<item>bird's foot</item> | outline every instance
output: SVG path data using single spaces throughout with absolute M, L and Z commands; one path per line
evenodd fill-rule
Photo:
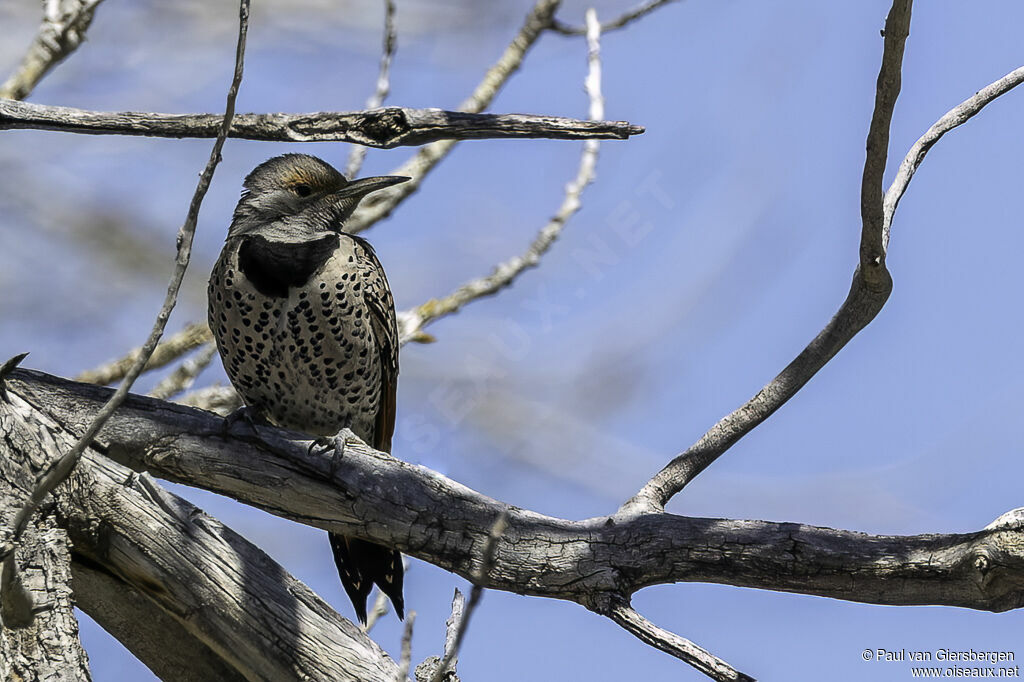
M 313 440 L 310 445 L 307 453 L 311 455 L 320 447 L 321 451 L 315 454 L 325 455 L 330 451 L 332 453 L 331 460 L 330 472 L 332 476 L 336 473 L 344 454 L 348 442 L 351 441 L 361 442 L 358 436 L 349 428 L 343 428 L 336 435 L 329 437 L 320 437 Z
M 257 409 L 247 406 L 242 406 L 224 417 L 222 424 L 222 434 L 226 435 L 230 432 L 236 424 L 243 421 L 247 424 L 252 435 L 258 437 L 257 425 L 268 423 Z

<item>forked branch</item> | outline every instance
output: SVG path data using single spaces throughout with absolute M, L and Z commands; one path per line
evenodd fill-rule
M 883 241 L 882 178 L 886 164 L 890 122 L 900 86 L 900 74 L 905 42 L 909 33 L 911 0 L 895 0 L 885 23 L 883 57 L 876 88 L 875 104 L 867 140 L 867 150 L 862 183 L 861 203 L 862 223 L 859 265 L 855 271 L 850 291 L 842 306 L 825 327 L 795 359 L 751 399 L 718 422 L 693 445 L 674 459 L 623 506 L 622 512 L 637 513 L 662 511 L 669 500 L 734 444 L 768 418 L 791 398 L 862 329 L 873 320 L 884 305 L 891 291 L 892 281 L 886 268 Z

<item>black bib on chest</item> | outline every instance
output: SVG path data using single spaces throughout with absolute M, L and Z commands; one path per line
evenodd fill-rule
M 330 234 L 315 240 L 296 243 L 274 242 L 260 236 L 247 236 L 242 239 L 238 252 L 238 263 L 241 271 L 261 294 L 272 297 L 287 297 L 289 287 L 297 287 L 305 285 L 339 247 L 339 234 Z

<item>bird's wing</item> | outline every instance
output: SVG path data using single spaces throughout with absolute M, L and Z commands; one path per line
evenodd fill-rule
M 395 428 L 399 346 L 397 321 L 393 299 L 386 275 L 371 245 L 363 239 L 353 236 L 354 240 L 365 250 L 369 257 L 365 266 L 368 270 L 363 278 L 364 288 L 364 300 L 370 312 L 370 325 L 379 349 L 381 369 L 380 404 L 375 423 L 373 448 L 390 453 L 392 439 Z

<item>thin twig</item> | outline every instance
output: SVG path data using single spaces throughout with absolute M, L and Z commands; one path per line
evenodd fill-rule
M 199 408 L 225 416 L 242 406 L 243 402 L 232 386 L 209 386 L 189 393 L 175 401 L 181 404 Z
M 374 93 L 367 99 L 366 109 L 374 109 L 380 107 L 390 91 L 390 68 L 397 45 L 397 37 L 394 20 L 396 8 L 394 0 L 384 0 L 385 10 L 383 44 L 378 76 Z M 359 173 L 366 155 L 366 146 L 358 145 L 352 148 L 346 167 L 345 174 L 348 178 L 353 178 Z
M 601 24 L 600 30 L 602 34 L 623 28 L 634 21 L 643 17 L 661 7 L 677 0 L 649 0 L 634 8 L 624 13 L 615 19 Z M 587 31 L 586 26 L 573 26 L 563 23 L 555 17 L 548 29 L 560 34 L 570 36 L 584 36 Z
M 15 72 L 0 87 L 0 98 L 20 100 L 28 96 L 43 77 L 54 67 L 79 47 L 92 20 L 96 9 L 103 0 L 49 0 L 42 3 L 44 15 L 41 24 L 33 41 Z
M 440 674 L 443 676 L 450 670 L 454 671 L 457 666 L 457 637 L 459 625 L 464 618 L 465 602 L 464 594 L 457 588 L 455 588 L 452 603 L 450 616 L 446 620 L 446 632 L 444 650 L 444 657 L 449 659 L 449 667 L 442 670 Z
M 479 583 L 483 582 L 494 566 L 496 547 L 508 524 L 508 514 L 503 511 L 498 517 L 492 526 L 482 552 L 480 565 L 467 604 L 450 643 L 446 635 L 445 654 L 431 678 L 431 682 L 442 682 L 446 671 L 453 666 L 456 659 L 472 615 L 478 605 L 483 593 L 483 589 Z
M 889 240 L 891 224 L 895 211 L 913 176 L 929 150 L 944 134 L 966 122 L 992 101 L 1024 82 L 1024 67 L 1020 67 L 980 90 L 974 95 L 949 111 L 927 130 L 913 145 L 903 160 L 892 183 L 885 195 L 883 205 L 883 250 L 887 249 Z
M 888 129 L 897 92 L 905 41 L 908 35 L 911 7 L 911 0 L 894 0 L 886 22 L 882 64 L 877 84 L 875 106 L 869 134 L 862 197 L 861 263 L 855 271 L 850 291 L 837 313 L 800 354 L 750 400 L 720 420 L 694 444 L 675 458 L 659 472 L 619 511 L 624 514 L 662 511 L 669 500 L 734 444 L 768 418 L 794 395 L 865 326 L 872 321 L 884 305 L 891 291 L 892 281 L 885 267 L 882 245 L 882 195 L 879 188 L 886 161 Z
M 200 373 L 209 365 L 218 352 L 214 342 L 209 342 L 199 350 L 195 356 L 187 359 L 169 375 L 159 382 L 148 394 L 153 397 L 168 400 L 182 393 L 191 387 Z
M 458 682 L 459 678 L 455 671 L 458 663 L 456 640 L 460 623 L 464 620 L 465 599 L 461 591 L 455 587 L 450 614 L 446 621 L 445 642 L 442 657 L 432 656 L 425 660 L 416 670 L 418 680 L 426 680 L 426 682 Z M 447 666 L 442 668 L 443 660 L 448 660 Z
M 459 111 L 473 113 L 482 111 L 490 105 L 497 93 L 521 64 L 527 52 L 551 23 L 554 14 L 562 0 L 537 0 L 519 31 L 497 62 L 488 70 L 471 95 L 460 104 Z M 359 233 L 390 214 L 402 201 L 417 190 L 427 174 L 450 153 L 455 144 L 455 140 L 447 139 L 424 146 L 410 159 L 394 170 L 391 174 L 412 177 L 411 181 L 372 194 L 362 201 L 359 207 L 346 224 L 346 230 L 353 233 Z
M 645 643 L 684 661 L 709 677 L 719 682 L 755 682 L 753 678 L 737 670 L 724 661 L 689 640 L 656 625 L 645 618 L 636 611 L 626 601 L 616 598 L 608 610 L 603 614 Z
M 397 682 L 404 682 L 407 680 L 411 664 L 411 645 L 416 612 L 411 610 L 407 615 L 405 621 L 405 625 L 401 642 L 401 653 L 399 663 L 399 669 L 396 678 Z
M 444 298 L 430 300 L 411 310 L 402 312 L 399 316 L 401 342 L 431 340 L 421 331 L 429 324 L 439 318 L 456 313 L 469 302 L 493 295 L 512 284 L 521 273 L 538 265 L 542 256 L 550 249 L 571 217 L 580 209 L 582 192 L 593 180 L 600 144 L 595 140 L 587 140 L 584 144 L 576 176 L 566 186 L 564 199 L 557 212 L 539 232 L 525 252 L 498 265 L 489 275 L 469 281 Z M 589 99 L 589 120 L 600 120 L 604 115 L 604 101 L 601 92 L 601 71 L 599 33 L 588 39 L 588 71 L 585 81 L 585 89 Z
M 208 189 L 215 169 L 221 158 L 221 153 L 234 112 L 235 102 L 242 77 L 249 10 L 249 0 L 239 0 L 239 28 L 234 75 L 227 96 L 226 108 L 220 131 L 201 176 L 186 217 L 177 237 L 178 250 L 174 269 L 163 304 L 148 338 L 141 351 L 118 388 L 97 414 L 85 432 L 68 452 L 48 467 L 39 477 L 27 503 L 19 511 L 15 518 L 11 535 L 0 553 L 5 558 L 12 553 L 32 514 L 46 496 L 66 479 L 74 469 L 83 451 L 126 397 L 133 383 L 142 372 L 148 360 L 154 351 L 176 301 L 178 292 L 190 259 L 191 247 L 201 203 Z
M 169 336 L 156 346 L 143 371 L 148 371 L 165 366 L 205 343 L 212 341 L 212 334 L 206 323 L 192 323 L 178 332 Z M 143 348 L 136 348 L 120 358 L 96 368 L 82 372 L 74 379 L 82 382 L 103 385 L 107 385 L 124 378 L 130 369 L 142 354 Z
M 369 111 L 341 112 L 240 114 L 235 116 L 228 137 L 264 141 L 307 142 L 340 141 L 386 149 L 401 146 L 417 146 L 442 140 L 450 145 L 453 140 L 542 138 L 551 139 L 624 139 L 643 132 L 643 128 L 626 122 L 584 121 L 569 118 L 526 114 L 490 114 L 394 107 L 385 107 Z M 0 99 L 0 130 L 27 129 L 99 135 L 109 134 L 173 138 L 214 138 L 218 133 L 223 118 L 217 114 L 174 114 L 139 112 L 100 112 Z
M 24 359 L 29 354 L 26 352 L 14 356 L 8 359 L 0 368 L 0 400 L 4 401 L 8 401 L 8 395 L 6 391 L 6 378 Z
M 377 623 L 380 618 L 387 614 L 390 609 L 389 605 L 390 601 L 387 595 L 382 591 L 378 591 L 376 598 L 373 605 L 368 614 L 367 621 L 361 627 L 364 632 L 369 633 Z

